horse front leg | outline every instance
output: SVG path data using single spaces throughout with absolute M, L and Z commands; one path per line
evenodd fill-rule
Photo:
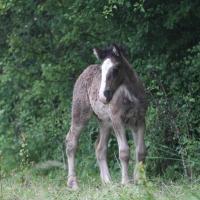
M 138 183 L 138 182 L 141 178 L 141 169 L 140 169 L 143 165 L 145 160 L 146 154 L 146 148 L 144 140 L 144 135 L 145 125 L 143 124 L 132 130 L 132 132 L 134 139 L 136 150 L 135 149 L 136 158 L 136 162 L 134 172 L 134 183 Z
M 79 96 L 77 95 L 78 91 L 74 90 L 74 93 L 72 106 L 71 125 L 70 129 L 66 137 L 66 150 L 68 165 L 68 178 L 67 183 L 68 187 L 75 190 L 78 189 L 78 185 L 76 176 L 75 165 L 75 155 L 77 150 L 78 144 L 79 139 L 81 131 L 86 124 L 87 122 L 90 118 L 92 113 L 89 101 L 84 95 L 86 94 L 82 91 L 82 93 L 79 93 Z
M 67 183 L 68 187 L 75 190 L 78 189 L 78 185 L 76 176 L 75 167 L 75 154 L 77 149 L 78 143 L 79 138 L 82 127 L 78 126 L 77 127 L 72 125 L 66 137 L 66 150 L 68 165 L 68 178 Z
M 129 148 L 125 132 L 125 129 L 123 125 L 120 120 L 116 120 L 118 121 L 117 123 L 113 123 L 113 126 L 114 130 L 117 140 L 119 151 L 119 157 L 121 165 L 122 175 L 122 181 L 121 181 L 123 185 L 125 185 L 129 183 L 128 169 L 129 157 L 130 157 Z
M 100 174 L 102 182 L 105 183 L 105 184 L 110 182 L 111 180 L 111 179 L 107 163 L 107 145 L 109 137 L 110 131 L 110 127 L 105 123 L 100 123 L 100 130 L 99 137 L 96 143 L 96 155 L 100 170 Z

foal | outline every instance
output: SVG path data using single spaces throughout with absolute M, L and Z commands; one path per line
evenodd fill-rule
M 95 48 L 93 51 L 96 57 L 101 61 L 101 65 L 91 65 L 84 70 L 77 80 L 74 87 L 73 94 L 71 126 L 66 138 L 66 151 L 68 159 L 68 188 L 77 189 L 78 187 L 75 170 L 75 155 L 81 130 L 94 112 L 100 124 L 100 132 L 96 147 L 96 155 L 100 170 L 101 179 L 103 183 L 109 183 L 111 180 L 107 163 L 107 147 L 110 131 L 113 128 L 117 141 L 119 149 L 119 157 L 121 165 L 122 175 L 122 184 L 126 184 L 129 183 L 128 171 L 129 153 L 129 148 L 126 137 L 125 128 L 129 128 L 133 134 L 136 148 L 136 164 L 139 162 L 144 162 L 146 151 L 144 140 L 145 119 L 145 115 L 147 108 L 147 103 L 145 95 L 145 91 L 142 83 L 139 79 L 137 74 L 132 70 L 130 65 L 117 45 L 112 45 L 111 48 L 103 50 Z M 139 177 L 139 172 L 134 169 L 134 181 L 137 181 Z

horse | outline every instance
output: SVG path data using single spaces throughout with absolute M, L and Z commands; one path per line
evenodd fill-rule
M 69 131 L 66 137 L 66 150 L 68 166 L 68 177 L 67 184 L 70 189 L 77 189 L 78 187 L 77 179 L 75 169 L 75 156 L 81 131 L 93 114 L 95 115 L 98 120 L 100 128 L 99 135 L 97 140 L 95 149 L 97 161 L 100 169 L 100 176 L 103 184 L 111 183 L 111 178 L 107 162 L 107 146 L 111 130 L 113 129 L 117 140 L 119 152 L 119 158 L 121 166 L 121 174 L 122 172 L 121 183 L 124 185 L 129 184 L 128 165 L 130 155 L 129 151 L 129 147 L 126 136 L 126 129 L 129 129 L 134 137 L 136 157 L 136 163 L 144 163 L 146 154 L 146 148 L 144 140 L 145 122 L 145 116 L 148 105 L 145 92 L 145 89 L 142 82 L 125 57 L 122 49 L 118 45 L 114 44 L 105 49 L 95 48 L 93 49 L 93 53 L 100 62 L 100 64 L 94 64 L 87 67 L 77 79 L 74 86 L 72 103 L 71 124 Z M 140 176 L 138 171 L 135 166 L 133 175 L 135 183 L 139 180 Z

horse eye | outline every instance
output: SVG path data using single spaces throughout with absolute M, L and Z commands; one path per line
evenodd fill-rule
M 113 72 L 113 76 L 117 76 L 119 72 L 119 69 L 118 68 L 114 68 L 112 74 Z

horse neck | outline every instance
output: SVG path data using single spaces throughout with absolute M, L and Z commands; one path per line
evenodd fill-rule
M 141 82 L 138 77 L 137 73 L 132 69 L 130 64 L 129 63 L 126 59 L 127 58 L 124 58 L 125 66 L 124 64 L 125 68 L 125 78 L 124 83 L 123 83 L 129 92 L 130 94 L 131 95 L 135 97 L 141 97 L 141 94 L 143 97 L 144 90 L 143 86 Z
M 125 70 L 125 77 L 124 84 L 130 88 L 132 87 L 137 83 L 138 79 L 136 72 L 133 71 L 130 64 L 129 63 L 125 57 L 123 57 L 124 61 L 124 66 L 125 68 L 124 72 Z

